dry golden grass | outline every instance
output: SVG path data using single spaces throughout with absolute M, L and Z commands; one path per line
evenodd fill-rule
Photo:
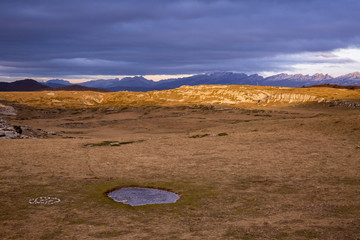
M 319 102 L 328 100 L 349 99 L 360 99 L 360 89 L 355 90 L 328 88 L 291 88 L 271 87 L 249 86 L 241 86 L 233 85 L 227 86 L 215 85 L 205 86 L 184 86 L 177 89 L 162 91 L 140 92 L 118 92 L 114 93 L 57 91 L 53 92 L 46 91 L 40 92 L 0 92 L 0 100 L 12 101 L 32 106 L 44 108 L 55 108 L 59 107 L 74 108 L 104 107 L 121 106 L 137 106 L 160 105 L 165 106 L 198 104 L 227 105 L 243 107 L 257 107 L 300 104 L 311 102 Z
M 7 120 L 13 124 L 31 126 L 62 134 L 46 139 L 18 139 L 0 140 L 0 239 L 360 239 L 360 180 L 360 113 L 359 108 L 330 107 L 326 102 L 300 106 L 293 106 L 263 110 L 206 106 L 160 106 L 64 109 L 38 109 L 13 105 L 19 110 L 18 116 L 7 116 Z M 152 205 L 135 207 L 113 202 L 103 194 L 114 187 L 133 185 L 166 188 L 181 195 L 180 200 L 174 204 Z M 35 93 L 1 93 L 1 98 L 14 101 L 22 95 L 23 103 L 46 107 L 38 103 L 47 92 Z M 52 205 L 29 205 L 29 199 L 41 196 L 51 196 L 61 198 L 62 202 Z M 145 93 L 85 93 L 95 96 L 111 97 Z M 359 92 L 335 91 L 327 93 L 354 99 Z M 278 91 L 294 91 L 315 96 L 312 89 L 279 89 Z M 118 146 L 97 144 L 105 141 L 134 142 Z M 325 94 L 327 89 L 316 89 L 318 96 L 333 98 Z M 62 96 L 75 100 L 74 94 L 64 92 Z M 74 100 L 74 106 L 84 106 Z M 96 143 L 91 147 L 84 147 L 90 143 Z M 192 138 L 197 135 L 205 137 Z

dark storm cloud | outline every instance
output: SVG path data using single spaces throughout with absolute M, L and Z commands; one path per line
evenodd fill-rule
M 25 75 L 61 77 L 68 75 L 97 75 L 172 74 L 191 73 L 218 70 L 228 70 L 249 72 L 270 71 L 283 68 L 270 60 L 274 56 L 281 54 L 289 54 L 305 52 L 324 52 L 339 48 L 358 45 L 360 38 L 359 15 L 360 2 L 353 0 L 334 1 L 322 0 L 305 0 L 301 1 L 271 0 L 267 1 L 257 0 L 228 1 L 174 0 L 124 0 L 120 1 L 102 0 L 61 0 L 43 1 L 37 0 L 27 1 L 1 0 L 0 5 L 0 75 Z

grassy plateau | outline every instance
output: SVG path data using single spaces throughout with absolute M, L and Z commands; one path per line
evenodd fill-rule
M 128 92 L 108 93 L 86 92 L 0 92 L 1 106 L 11 106 L 17 111 L 16 115 L 2 115 L 0 110 L 0 117 L 13 125 L 30 126 L 57 133 L 45 139 L 0 139 L 0 239 L 289 239 L 360 239 L 360 90 L 321 88 L 281 88 L 246 86 L 196 86 L 156 92 L 138 93 Z M 175 203 L 133 207 L 112 201 L 104 194 L 112 189 L 125 186 L 151 187 L 173 191 L 182 197 Z M 30 204 L 28 200 L 44 196 L 59 198 L 61 202 L 53 204 Z

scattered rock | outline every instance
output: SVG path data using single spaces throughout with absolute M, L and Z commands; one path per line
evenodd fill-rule
M 111 141 L 110 146 L 120 146 L 120 142 L 112 142 Z
M 222 111 L 231 110 L 234 108 L 220 108 L 216 109 L 213 110 L 217 111 Z M 260 100 L 259 99 L 259 101 L 260 101 Z
M 224 132 L 217 134 L 217 136 L 225 136 L 229 135 L 225 132 Z
M 7 122 L 5 120 L 1 119 L 0 120 L 0 128 L 4 128 L 7 124 Z
M 360 102 L 354 102 L 342 100 L 337 100 L 335 101 L 326 101 L 325 103 L 329 104 L 330 107 L 338 107 L 355 108 L 360 108 Z
M 201 134 L 203 135 L 198 134 L 196 135 L 191 136 L 188 138 L 201 138 L 210 136 L 210 134 Z
M 36 198 L 33 198 L 29 200 L 29 204 L 43 204 L 50 205 L 58 203 L 61 201 L 59 198 L 55 197 L 40 197 Z
M 13 127 L 16 132 L 21 135 L 22 134 L 22 130 L 21 126 L 14 125 Z
M 199 134 L 188 137 L 191 138 L 197 138 L 212 137 L 223 136 L 227 136 L 228 134 L 224 132 L 223 133 L 215 134 Z
M 146 140 L 138 140 L 134 141 L 127 141 L 123 142 L 115 141 L 105 141 L 98 143 L 90 143 L 83 145 L 86 147 L 104 146 L 119 146 L 128 144 L 144 142 Z
M 18 132 L 12 131 L 5 131 L 5 135 L 7 135 L 3 138 L 11 138 L 11 139 L 15 138 L 19 138 L 20 134 L 16 133 Z

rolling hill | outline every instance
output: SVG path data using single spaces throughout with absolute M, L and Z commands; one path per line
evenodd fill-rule
M 345 101 L 356 102 L 355 106 L 360 101 L 360 89 L 341 89 L 325 87 L 295 88 L 270 87 L 256 86 L 246 86 L 230 85 L 226 86 L 216 85 L 203 85 L 199 86 L 184 86 L 175 89 L 169 90 L 142 92 L 110 92 L 106 93 L 102 92 L 84 91 L 48 91 L 30 92 L 26 93 L 22 92 L 0 92 L 0 100 L 10 101 L 42 108 L 53 108 L 62 107 L 73 108 L 106 107 L 142 106 L 155 105 L 167 106 L 182 105 L 222 105 L 240 107 L 255 107 L 278 106 L 337 101 Z
M 95 88 L 87 87 L 79 85 L 69 85 L 67 86 L 62 86 L 54 88 L 51 90 L 58 91 L 87 91 L 104 92 L 112 92 L 109 90 L 99 88 Z

